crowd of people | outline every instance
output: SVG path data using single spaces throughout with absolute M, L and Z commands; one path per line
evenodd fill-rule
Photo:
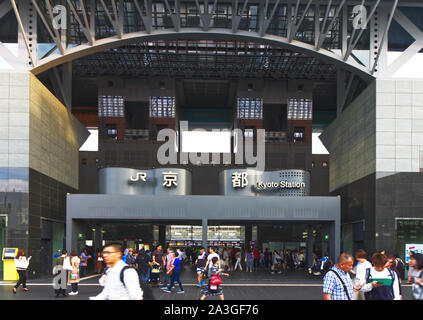
M 151 287 L 157 285 L 166 293 L 171 293 L 177 282 L 179 287 L 176 293 L 181 294 L 185 293 L 180 277 L 184 264 L 192 264 L 196 274 L 197 286 L 201 289 L 200 296 L 203 301 L 209 296 L 218 296 L 222 301 L 224 297 L 221 276 L 230 276 L 229 272 L 245 271 L 250 272 L 262 270 L 274 274 L 306 267 L 304 251 L 292 250 L 271 251 L 267 248 L 263 252 L 257 249 L 217 248 L 209 247 L 207 251 L 204 247 L 184 249 L 168 247 L 166 252 L 160 244 L 152 252 L 142 249 L 138 251 L 129 248 L 123 249 L 120 243 L 111 243 L 91 256 L 85 248 L 80 254 L 73 251 L 69 256 L 65 249 L 56 260 L 56 267 L 61 266 L 53 270 L 54 276 L 66 271 L 67 284 L 71 285 L 72 290 L 68 294 L 64 288 L 55 289 L 56 296 L 78 295 L 78 282 L 85 276 L 89 260 L 93 259 L 95 273 L 101 274 L 100 283 L 104 288 L 100 294 L 89 299 L 96 300 L 125 300 L 154 299 Z M 383 251 L 374 253 L 368 262 L 368 254 L 363 250 L 358 250 L 354 257 L 347 253 L 341 254 L 334 265 L 324 271 L 323 296 L 324 300 L 402 300 L 402 284 L 406 267 L 398 255 L 392 256 Z M 413 299 L 423 300 L 423 254 L 411 252 L 410 256 L 407 282 L 412 285 Z M 21 283 L 24 291 L 28 291 L 26 284 L 26 271 L 32 257 L 26 258 L 24 250 L 19 250 L 14 261 L 20 278 L 12 290 L 15 294 Z M 319 257 L 313 254 L 314 265 L 318 266 L 329 260 L 327 256 Z
M 325 300 L 402 300 L 402 280 L 404 276 L 405 264 L 398 255 L 387 255 L 384 250 L 374 253 L 371 258 L 371 262 L 367 260 L 367 254 L 364 250 L 360 250 L 355 253 L 357 263 L 354 267 L 354 257 L 347 253 L 341 254 L 332 268 L 325 273 L 323 287 L 323 296 Z M 407 282 L 412 285 L 412 291 L 413 299 L 418 300 L 423 300 L 423 254 L 411 252 L 409 262 L 409 266 Z
M 283 250 L 283 249 L 271 251 L 266 247 L 264 251 L 257 248 L 242 249 L 233 247 L 231 248 L 225 247 L 221 247 L 219 248 L 215 248 L 215 253 L 219 255 L 221 267 L 226 271 L 243 271 L 247 272 L 264 271 L 268 271 L 272 274 L 281 273 L 288 270 L 293 271 L 301 269 L 306 266 L 304 250 L 290 249 L 292 250 Z M 200 251 L 198 248 L 187 248 L 187 260 L 194 264 Z

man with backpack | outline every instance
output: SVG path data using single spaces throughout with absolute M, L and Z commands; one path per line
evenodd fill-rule
M 372 256 L 372 260 L 373 268 L 366 268 L 366 277 L 365 275 L 366 282 L 360 290 L 365 293 L 365 300 L 401 300 L 399 281 L 397 274 L 392 270 L 385 267 L 388 261 L 388 259 L 386 255 L 380 253 L 376 253 Z
M 112 243 L 105 246 L 102 253 L 105 263 L 108 268 L 105 274 L 104 289 L 100 294 L 94 297 L 90 297 L 90 300 L 143 300 L 143 292 L 141 289 L 138 275 L 135 269 L 125 264 L 122 260 L 122 246 L 118 243 Z

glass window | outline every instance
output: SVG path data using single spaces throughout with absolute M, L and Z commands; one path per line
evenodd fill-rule
M 99 113 L 99 117 L 124 117 L 124 100 L 122 96 L 99 96 L 99 109 L 98 107 Z
M 108 137 L 114 139 L 116 138 L 118 133 L 117 128 L 118 127 L 114 124 L 107 124 L 106 127 L 106 132 Z
M 288 99 L 288 114 L 287 116 L 288 120 L 312 120 L 312 110 L 313 112 L 312 104 L 312 99 Z
M 423 246 L 423 219 L 398 219 L 396 222 L 396 253 L 397 251 L 404 262 L 408 260 L 406 256 L 405 247 L 408 244 L 420 245 Z
M 175 97 L 167 96 L 154 96 L 150 97 L 150 117 L 153 118 L 174 118 L 175 116 Z
M 261 98 L 238 98 L 237 101 L 237 113 L 238 119 L 262 119 L 263 117 L 263 99 Z

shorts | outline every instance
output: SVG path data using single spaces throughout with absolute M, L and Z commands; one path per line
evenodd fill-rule
M 204 271 L 204 267 L 197 267 L 196 270 L 197 274 L 202 274 Z

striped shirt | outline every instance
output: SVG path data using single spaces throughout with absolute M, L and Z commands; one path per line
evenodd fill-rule
M 343 281 L 347 289 L 349 297 L 352 301 L 354 291 L 352 281 L 349 275 L 340 269 L 335 266 L 332 269 L 334 272 L 327 272 L 324 278 L 323 293 L 330 294 L 332 300 L 348 300 L 348 297 L 340 280 L 334 273 L 335 271 L 339 275 Z

